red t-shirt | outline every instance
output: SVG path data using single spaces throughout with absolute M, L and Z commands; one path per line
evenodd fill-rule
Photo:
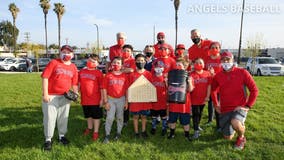
M 153 63 L 152 64 L 158 63 L 158 65 L 164 68 L 163 74 L 168 73 L 168 72 L 176 67 L 176 63 L 174 59 L 170 57 L 166 58 L 164 58 L 160 57 L 160 58 L 155 59 Z M 152 72 L 154 72 L 154 65 L 152 68 Z
M 153 102 L 152 109 L 155 110 L 159 110 L 166 109 L 167 107 L 167 91 L 166 84 L 165 80 L 164 75 L 160 76 L 156 76 L 154 73 L 152 76 L 152 84 L 156 87 L 157 95 L 157 102 Z
M 135 70 L 136 68 L 135 60 L 133 58 L 129 58 L 125 60 L 124 59 L 123 67 L 127 68 L 131 68 Z
M 66 92 L 68 92 L 72 85 L 77 85 L 78 83 L 78 76 L 77 67 L 72 63 L 69 65 L 64 64 L 61 60 L 62 59 L 54 59 L 47 65 L 45 69 L 41 75 L 42 78 L 47 78 L 48 80 L 48 94 L 53 95 L 62 95 Z
M 173 103 L 169 103 L 169 110 L 170 112 L 183 113 L 191 113 L 191 107 L 190 94 L 188 91 L 186 94 L 186 103 L 184 104 Z
M 128 88 L 129 80 L 128 82 L 128 77 L 125 73 L 119 74 L 121 75 L 116 75 L 111 72 L 107 73 L 103 80 L 103 89 L 106 89 L 108 95 L 114 98 L 119 98 L 123 96 L 125 96 L 127 88 Z
M 221 62 L 221 58 L 220 56 L 215 59 L 212 59 L 211 56 L 208 56 L 206 60 L 205 68 L 207 71 L 209 67 L 212 67 L 214 70 L 215 74 L 221 71 L 222 71 Z
M 206 64 L 207 55 L 208 57 L 208 52 L 210 48 L 209 48 L 212 41 L 210 40 L 201 40 L 201 46 L 199 49 L 198 45 L 194 44 L 188 49 L 188 55 L 189 59 L 193 61 L 198 58 L 202 58 Z
M 152 103 L 148 102 L 131 102 L 133 103 L 129 103 L 129 110 L 132 112 L 138 112 L 144 110 L 148 110 L 152 108 Z M 129 84 L 130 87 L 132 83 L 136 80 L 141 76 L 143 75 L 146 78 L 151 82 L 152 82 L 152 75 L 149 71 L 145 70 L 142 74 L 137 72 L 136 69 L 134 72 L 130 73 L 129 78 L 130 84 L 129 82 L 130 86 Z
M 203 105 L 207 94 L 207 89 L 210 84 L 211 86 L 212 78 L 211 73 L 209 71 L 203 70 L 203 73 L 199 74 L 195 71 L 192 72 L 190 76 L 191 76 L 194 82 L 194 88 L 192 92 L 191 93 L 191 101 L 192 105 Z
M 252 77 L 247 70 L 241 68 L 233 67 L 233 69 L 229 72 L 222 71 L 216 74 L 213 79 L 212 84 L 212 90 L 213 94 L 211 94 L 214 105 L 216 105 L 218 101 L 217 94 L 216 92 L 219 90 L 220 99 L 221 113 L 224 113 L 233 111 L 236 107 L 240 106 L 244 106 L 248 105 L 248 106 L 252 107 L 256 100 L 258 93 L 258 89 Z M 249 96 L 245 89 L 246 88 L 248 88 L 249 92 Z
M 169 57 L 170 57 L 174 58 L 175 56 L 173 47 L 169 44 L 165 43 L 161 45 L 168 46 L 167 47 L 169 50 L 169 55 L 168 53 Z M 154 45 L 155 53 L 153 56 L 155 58 L 159 58 L 158 54 L 159 52 L 159 47 L 160 49 L 161 44 L 158 43 Z
M 117 44 L 112 46 L 111 46 L 109 50 L 109 57 L 111 62 L 114 58 L 115 57 L 119 56 L 122 57 L 123 55 L 123 53 L 122 46 L 121 46 Z
M 101 98 L 101 94 L 103 75 L 101 71 L 97 70 L 89 70 L 86 68 L 79 71 L 79 78 L 81 97 L 81 104 L 84 105 L 99 105 L 100 103 Z

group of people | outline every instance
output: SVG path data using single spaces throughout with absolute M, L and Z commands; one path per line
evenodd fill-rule
M 150 115 L 151 119 L 151 134 L 156 134 L 159 118 L 161 122 L 161 135 L 171 139 L 175 137 L 176 124 L 178 119 L 184 130 L 184 135 L 188 140 L 199 139 L 201 129 L 200 122 L 204 106 L 208 103 L 208 108 L 209 114 L 208 125 L 212 123 L 215 109 L 216 124 L 217 128 L 221 131 L 226 139 L 232 139 L 237 131 L 237 138 L 234 148 L 242 150 L 246 142 L 244 134 L 245 130 L 245 121 L 248 110 L 252 107 L 256 100 L 258 93 L 257 87 L 252 77 L 246 70 L 234 66 L 234 58 L 232 53 L 226 51 L 220 54 L 221 48 L 220 43 L 208 40 L 203 40 L 198 30 L 195 29 L 191 31 L 191 39 L 194 44 L 189 48 L 186 54 L 184 44 L 179 44 L 175 49 L 165 42 L 165 35 L 162 31 L 157 34 L 158 43 L 154 45 L 146 45 L 142 54 L 133 55 L 133 47 L 129 44 L 125 44 L 126 38 L 125 34 L 121 32 L 116 34 L 117 44 L 110 47 L 109 54 L 109 61 L 106 66 L 107 73 L 104 75 L 97 67 L 99 63 L 99 57 L 94 54 L 90 55 L 87 61 L 86 67 L 78 72 L 75 65 L 70 62 L 73 57 L 73 49 L 67 45 L 61 46 L 60 58 L 52 60 L 47 66 L 42 75 L 43 100 L 42 104 L 45 140 L 44 145 L 44 150 L 51 150 L 52 146 L 52 139 L 56 122 L 58 127 L 59 142 L 66 145 L 70 142 L 65 136 L 67 129 L 70 101 L 64 97 L 64 93 L 71 89 L 76 93 L 80 92 L 82 105 L 84 116 L 87 120 L 87 127 L 82 134 L 87 135 L 92 134 L 92 138 L 95 142 L 99 137 L 100 120 L 104 115 L 102 110 L 106 109 L 105 135 L 103 143 L 107 143 L 112 140 L 111 136 L 111 131 L 114 120 L 117 122 L 117 128 L 114 140 L 120 139 L 124 126 L 126 127 L 129 120 L 129 112 L 132 116 L 135 138 L 148 137 L 147 128 L 147 120 Z M 128 102 L 128 89 L 140 76 L 144 76 L 156 88 L 157 102 Z M 187 74 L 184 87 L 184 101 L 180 103 L 169 101 L 169 95 L 178 90 L 169 84 L 169 80 L 175 76 L 175 73 L 180 71 Z M 193 136 L 189 134 L 191 117 L 192 118 L 194 131 Z M 141 128 L 139 132 L 139 119 L 141 119 Z

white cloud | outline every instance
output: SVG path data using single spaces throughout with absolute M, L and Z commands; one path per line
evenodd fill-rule
M 96 18 L 96 16 L 92 15 L 86 15 L 80 18 L 88 24 L 97 24 L 101 26 L 110 26 L 114 23 L 113 22 L 107 19 L 100 18 Z

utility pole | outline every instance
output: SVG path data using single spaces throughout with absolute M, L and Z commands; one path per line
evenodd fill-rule
M 241 20 L 240 33 L 239 44 L 238 55 L 237 60 L 237 64 L 240 64 L 240 59 L 241 49 L 242 35 L 243 20 L 244 11 L 245 5 L 245 0 L 243 0 L 242 9 Z
M 97 32 L 97 48 L 96 51 L 97 49 L 97 54 L 99 54 L 99 28 L 97 24 L 93 24 L 96 26 Z
M 26 43 L 29 43 L 30 41 L 30 32 L 24 32 L 24 36 Z

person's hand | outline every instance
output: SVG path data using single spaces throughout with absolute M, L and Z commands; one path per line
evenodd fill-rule
M 211 75 L 215 75 L 215 73 L 214 68 L 210 66 L 209 68 L 208 66 L 208 69 L 211 74 Z
M 43 102 L 47 103 L 50 102 L 50 96 L 48 95 L 44 95 L 43 98 Z
M 126 102 L 124 106 L 124 110 L 127 110 L 128 108 L 128 102 Z
M 101 99 L 100 102 L 100 106 L 103 106 L 104 102 L 103 104 L 103 99 Z
M 208 97 L 206 97 L 204 101 L 204 103 L 206 103 L 211 99 Z
M 110 105 L 107 101 L 107 103 L 105 103 L 105 108 L 108 112 L 110 109 Z
M 220 109 L 220 105 L 218 105 L 214 107 L 216 111 L 216 112 L 220 114 L 221 113 Z

